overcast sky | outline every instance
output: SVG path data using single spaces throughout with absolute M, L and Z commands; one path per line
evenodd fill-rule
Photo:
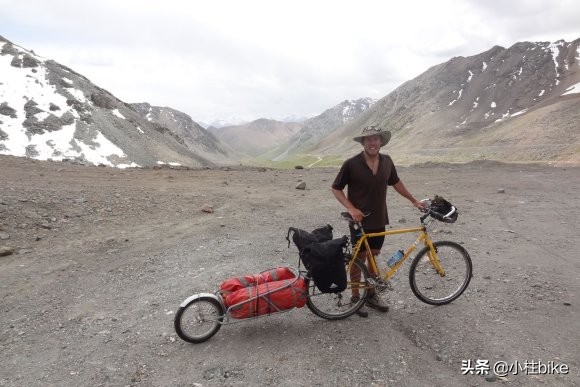
M 247 0 L 97 0 L 0 0 L 0 35 L 20 46 L 71 68 L 126 102 L 147 102 L 157 106 L 168 106 L 189 114 L 194 120 L 209 123 L 216 119 L 250 121 L 261 117 L 279 119 L 291 116 L 309 116 L 316 115 L 346 99 L 367 97 L 382 98 L 404 82 L 417 76 L 433 65 L 449 60 L 452 56 L 472 56 L 497 45 L 508 47 L 519 41 L 572 41 L 580 37 L 580 1 L 574 0 L 456 0 L 395 1 Z

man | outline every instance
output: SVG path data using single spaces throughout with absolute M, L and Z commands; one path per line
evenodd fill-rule
M 336 199 L 343 205 L 354 220 L 361 223 L 366 233 L 380 232 L 385 231 L 385 225 L 389 223 L 386 200 L 387 190 L 389 184 L 401 195 L 407 199 L 417 208 L 424 208 L 424 204 L 416 199 L 407 189 L 397 174 L 395 166 L 389 155 L 379 153 L 381 147 L 385 146 L 390 141 L 391 133 L 376 126 L 368 126 L 362 129 L 361 135 L 352 139 L 362 144 L 363 148 L 362 152 L 344 162 L 332 185 L 332 192 Z M 374 290 L 370 289 L 366 305 L 382 312 L 387 312 L 390 308 L 383 303 Z M 379 254 L 384 242 L 384 237 L 369 238 L 369 243 L 373 256 Z M 360 251 L 358 257 L 362 262 L 366 262 L 367 251 Z M 354 245 L 358 239 L 351 225 L 351 240 Z M 367 318 L 368 312 L 361 308 L 359 315 Z M 358 290 L 354 289 L 352 295 L 353 299 L 358 297 Z M 346 185 L 348 188 L 347 196 L 343 191 Z M 369 264 L 369 274 L 373 275 L 372 269 Z M 366 218 L 364 213 L 370 213 Z

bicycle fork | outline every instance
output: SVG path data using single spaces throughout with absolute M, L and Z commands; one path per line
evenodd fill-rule
M 436 271 L 441 277 L 445 277 L 446 274 L 437 256 L 437 250 L 435 246 L 433 244 L 430 239 L 426 238 L 425 242 L 428 248 L 427 254 L 426 254 L 431 264 Z

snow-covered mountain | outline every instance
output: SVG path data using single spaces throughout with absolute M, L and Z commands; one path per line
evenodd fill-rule
M 317 143 L 328 134 L 350 121 L 377 102 L 371 98 L 362 98 L 357 100 L 345 100 L 317 116 L 303 120 L 278 121 L 269 119 L 259 119 L 246 124 L 231 126 L 226 126 L 219 128 L 213 127 L 207 128 L 222 142 L 228 144 L 238 152 L 251 156 L 258 156 L 262 159 L 267 159 L 275 161 L 283 160 L 293 154 L 300 152 Z
M 399 160 L 411 163 L 430 160 L 465 161 L 481 158 L 524 161 L 549 160 L 580 163 L 580 39 L 570 42 L 520 42 L 508 48 L 496 47 L 471 57 L 457 57 L 429 69 L 377 101 L 368 98 L 342 102 L 319 115 L 298 123 L 289 123 L 262 119 L 246 124 L 206 130 L 185 114 L 170 108 L 125 103 L 71 69 L 17 46 L 0 36 L 0 153 L 39 159 L 70 160 L 88 164 L 122 167 L 164 164 L 199 166 L 234 163 L 245 155 L 260 156 L 261 160 L 290 162 L 303 156 L 341 160 L 361 147 L 351 139 L 366 125 L 380 125 L 393 131 L 393 138 L 387 150 Z
M 31 157 L 36 159 L 71 160 L 87 164 L 122 167 L 167 164 L 191 166 L 205 166 L 226 158 L 225 152 L 209 133 L 201 134 L 205 130 L 196 127 L 181 113 L 174 111 L 175 123 L 158 112 L 156 119 L 149 119 L 133 106 L 123 102 L 105 90 L 92 83 L 84 76 L 54 61 L 46 59 L 16 45 L 0 36 L 0 154 Z M 178 122 L 189 122 L 189 126 L 180 126 Z M 201 145 L 196 142 L 203 138 Z
M 173 133 L 183 140 L 184 144 L 198 156 L 200 156 L 217 164 L 222 164 L 231 162 L 229 152 L 223 144 L 210 132 L 206 130 L 192 119 L 189 115 L 174 109 L 167 107 L 152 106 L 147 103 L 132 103 L 131 107 L 149 121 L 169 129 Z
M 487 159 L 525 161 L 555 161 L 580 163 L 580 38 L 572 42 L 519 42 L 507 48 L 496 46 L 475 56 L 453 58 L 446 62 L 432 67 L 414 79 L 407 81 L 364 112 L 317 144 L 314 151 L 317 155 L 342 156 L 360 150 L 360 145 L 351 140 L 363 126 L 374 124 L 392 130 L 392 139 L 386 150 L 398 160 L 411 163 L 423 161 L 466 161 L 476 159 Z
M 345 100 L 331 108 L 326 110 L 322 113 L 303 122 L 302 128 L 285 142 L 266 153 L 263 157 L 276 161 L 284 160 L 296 154 L 306 152 L 330 134 L 354 119 L 372 106 L 377 101 L 371 98 L 362 98 L 355 100 Z

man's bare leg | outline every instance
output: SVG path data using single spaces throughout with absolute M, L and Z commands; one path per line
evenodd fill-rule
M 367 297 L 367 305 L 372 308 L 376 309 L 383 313 L 388 311 L 390 307 L 383 302 L 377 294 L 375 289 L 373 288 L 368 291 Z M 379 277 L 379 273 L 373 270 L 369 262 L 367 262 L 368 271 L 370 275 L 377 278 Z M 372 252 L 375 258 L 380 254 L 380 250 L 373 249 Z M 377 269 L 378 271 L 378 266 Z

